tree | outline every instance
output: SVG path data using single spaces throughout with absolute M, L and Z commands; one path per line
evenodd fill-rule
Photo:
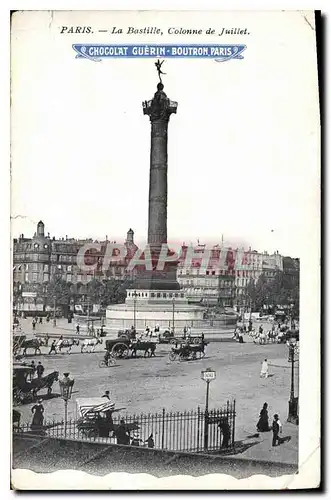
M 52 307 L 60 305 L 68 307 L 70 296 L 70 284 L 63 279 L 60 275 L 54 274 L 51 279 L 47 286 L 47 290 L 46 295 L 48 304 L 52 306 Z
M 88 283 L 87 289 L 87 293 L 92 303 L 96 304 L 100 304 L 101 306 L 106 307 L 110 304 L 115 303 L 123 303 L 126 297 L 126 290 L 130 282 L 112 279 L 106 279 L 101 281 L 94 279 Z

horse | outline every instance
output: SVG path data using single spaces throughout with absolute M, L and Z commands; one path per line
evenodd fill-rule
M 131 353 L 131 357 L 137 357 L 137 351 L 144 351 L 144 357 L 149 356 L 147 357 L 155 356 L 156 344 L 155 342 L 149 341 L 138 341 L 130 344 Z
M 95 348 L 98 344 L 102 344 L 102 339 L 98 338 L 95 338 L 91 339 L 85 339 L 82 344 L 81 349 L 81 353 L 85 352 L 95 352 Z M 88 351 L 87 350 L 88 347 L 92 348 Z
M 34 339 L 25 340 L 21 343 L 20 347 L 23 349 L 23 356 L 25 356 L 27 352 L 26 353 L 27 349 L 34 349 L 35 351 L 34 355 L 36 355 L 38 351 L 38 354 L 41 354 L 40 346 L 44 345 L 45 343 L 42 339 L 38 338 L 34 338 Z
M 50 395 L 52 391 L 52 386 L 55 381 L 58 381 L 59 374 L 58 370 L 53 372 L 43 377 L 39 378 L 35 378 L 31 380 L 31 384 L 32 392 L 33 396 L 36 397 L 38 391 L 44 388 L 47 388 L 47 395 Z
M 70 354 L 71 352 L 72 346 L 75 345 L 79 346 L 79 339 L 76 339 L 72 338 L 70 339 L 66 339 L 62 340 L 62 344 L 57 347 L 60 352 L 61 352 L 62 348 L 67 349 L 67 353 Z

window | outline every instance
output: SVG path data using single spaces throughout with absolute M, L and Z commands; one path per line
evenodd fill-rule
M 25 275 L 25 282 L 29 282 L 29 275 L 27 272 Z
M 36 272 L 37 270 L 38 272 L 38 264 L 34 263 L 32 265 L 32 271 Z
M 163 298 L 166 298 L 167 296 L 167 294 L 165 293 L 163 293 Z
M 72 280 L 72 275 L 71 274 L 67 274 L 67 282 L 71 282 Z
M 32 273 L 32 280 L 33 282 L 37 282 L 38 278 L 38 274 L 36 273 Z
M 180 296 L 182 298 L 184 298 L 184 293 L 181 293 Z
M 212 275 L 215 275 L 215 271 L 212 271 Z
M 44 273 L 43 277 L 43 281 L 46 282 L 48 282 L 49 278 L 49 274 L 48 273 Z
M 72 266 L 70 265 L 67 266 L 67 271 L 70 272 L 72 271 Z
M 25 267 L 26 271 L 29 269 L 28 264 L 26 264 Z
M 209 275 L 209 271 L 206 271 L 206 275 Z
M 44 272 L 48 272 L 49 270 L 49 266 L 48 265 L 44 265 Z
M 155 297 L 155 293 L 153 292 L 150 294 L 151 298 L 154 298 Z
M 157 298 L 160 298 L 161 294 L 159 293 L 157 293 L 156 297 L 157 295 Z

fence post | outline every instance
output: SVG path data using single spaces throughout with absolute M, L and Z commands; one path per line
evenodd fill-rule
M 165 419 L 165 410 L 163 407 L 162 414 L 162 432 L 161 447 L 162 451 L 164 448 L 164 435 Z
M 199 451 L 200 447 L 200 408 L 198 405 L 198 415 L 197 432 L 197 451 Z

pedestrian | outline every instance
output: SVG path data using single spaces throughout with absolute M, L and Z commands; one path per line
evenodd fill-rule
M 49 338 L 48 332 L 45 337 L 45 346 L 49 347 L 48 346 Z
M 31 409 L 31 411 L 33 415 L 33 417 L 31 425 L 31 430 L 37 430 L 41 428 L 43 424 L 44 416 L 44 407 L 42 403 L 42 399 L 39 399 L 37 404 L 34 405 Z
M 43 320 L 41 316 L 39 318 L 39 324 L 42 324 L 43 322 Z
M 108 390 L 107 389 L 102 397 L 107 398 L 109 401 L 110 399 L 110 391 Z
M 230 427 L 228 421 L 228 419 L 226 417 L 222 417 L 218 425 L 219 428 L 222 435 L 222 439 L 221 448 L 228 448 L 229 444 L 230 436 Z
M 41 378 L 43 374 L 45 369 L 44 368 L 44 367 L 39 360 L 37 367 L 36 366 L 37 376 L 39 378 Z
M 154 448 L 155 445 L 153 437 L 153 436 L 152 432 L 145 442 L 147 442 L 148 449 L 149 448 Z
M 262 334 L 263 332 L 263 328 L 261 324 L 259 328 L 259 333 Z
M 34 332 L 35 330 L 36 322 L 34 317 L 33 319 L 32 322 L 32 328 Z
M 80 332 L 80 326 L 78 322 L 76 325 L 76 333 L 79 334 Z
M 261 409 L 259 419 L 256 426 L 258 431 L 261 432 L 266 432 L 270 430 L 269 426 L 268 413 L 268 409 L 267 411 L 268 405 L 266 402 L 263 404 L 263 408 Z
M 134 431 L 133 436 L 131 441 L 131 445 L 134 446 L 140 446 L 140 443 L 144 442 L 140 439 L 139 433 L 136 429 L 136 431 Z
M 49 353 L 50 355 L 53 351 L 56 355 L 57 354 L 56 347 L 56 340 L 55 338 L 52 342 L 51 347 Z
M 278 414 L 274 414 L 274 419 L 272 423 L 272 429 L 273 435 L 272 442 L 272 446 L 276 446 L 280 443 L 280 439 L 279 434 L 282 433 L 282 425 L 279 419 L 279 418 Z
M 46 317 L 46 322 L 49 323 L 50 319 L 50 317 L 48 313 Z
M 32 369 L 30 373 L 30 380 L 32 380 L 34 376 L 36 370 L 36 366 L 34 361 L 32 361 L 30 365 L 31 369 Z
M 117 440 L 117 444 L 123 445 L 127 445 L 130 444 L 130 437 L 127 431 L 127 430 L 124 419 L 122 419 L 120 420 L 120 424 L 118 427 L 114 432 Z
M 268 378 L 268 363 L 266 358 L 262 363 L 260 375 L 260 377 L 267 378 Z

